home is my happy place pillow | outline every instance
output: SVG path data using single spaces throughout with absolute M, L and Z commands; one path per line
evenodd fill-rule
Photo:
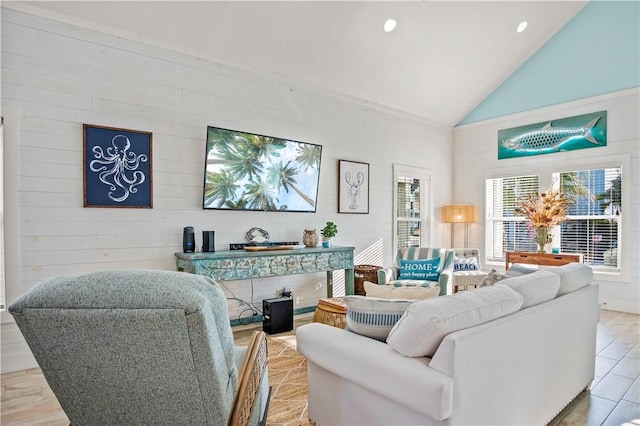
M 409 260 L 401 259 L 399 267 L 400 270 L 399 279 L 420 280 L 438 281 L 440 270 L 441 257 L 431 259 Z

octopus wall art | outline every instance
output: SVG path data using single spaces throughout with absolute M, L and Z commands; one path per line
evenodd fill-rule
M 85 207 L 152 207 L 151 164 L 151 133 L 97 126 L 91 126 L 84 124 L 84 139 Z

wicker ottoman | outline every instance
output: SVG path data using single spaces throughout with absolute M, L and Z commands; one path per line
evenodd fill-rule
M 339 297 L 334 298 L 320 299 L 317 305 L 313 318 L 313 322 L 318 322 L 340 328 L 345 328 L 346 324 L 346 317 L 347 309 L 342 297 Z

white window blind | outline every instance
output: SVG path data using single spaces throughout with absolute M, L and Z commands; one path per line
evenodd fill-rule
M 590 265 L 596 270 L 619 272 L 620 250 L 620 238 L 622 214 L 622 171 L 620 167 L 554 173 L 554 179 L 559 179 L 564 192 L 571 196 L 574 201 L 568 212 L 568 221 L 561 225 L 561 251 L 569 253 L 582 253 L 584 262 Z
M 612 167 L 552 173 L 550 177 L 572 200 L 567 216 L 568 220 L 553 233 L 553 247 L 559 247 L 562 253 L 579 253 L 583 255 L 583 261 L 591 266 L 597 271 L 620 272 L 621 247 L 622 195 L 622 167 Z M 539 179 L 536 175 L 486 179 L 487 226 L 486 233 L 487 248 L 486 246 L 487 259 L 491 261 L 502 261 L 506 251 L 537 251 L 537 245 L 533 242 L 534 233 L 528 228 L 524 217 L 514 215 L 514 209 L 518 201 L 527 195 L 539 191 Z
M 395 226 L 396 248 L 417 247 L 421 246 L 429 241 L 429 228 L 428 224 L 429 200 L 429 190 L 430 180 L 428 176 L 424 175 L 418 171 L 413 171 L 409 169 L 404 169 L 400 166 L 394 166 L 395 192 Z
M 486 192 L 487 218 L 486 239 L 487 243 L 486 252 L 488 261 L 500 261 L 505 259 L 505 251 L 537 251 L 537 243 L 535 245 L 533 232 L 528 228 L 524 217 L 515 215 L 514 210 L 518 201 L 529 194 L 539 192 L 539 177 L 534 175 L 520 176 L 490 179 L 486 180 Z

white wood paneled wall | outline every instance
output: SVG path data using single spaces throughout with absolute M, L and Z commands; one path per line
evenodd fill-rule
M 18 239 L 10 248 L 14 261 L 7 265 L 7 274 L 16 278 L 6 285 L 9 303 L 42 279 L 59 274 L 104 269 L 136 268 L 175 269 L 174 252 L 181 250 L 183 226 L 195 226 L 198 247 L 202 230 L 216 230 L 216 250 L 228 249 L 228 243 L 243 242 L 245 232 L 255 225 L 267 229 L 275 241 L 301 240 L 304 228 L 320 228 L 330 219 L 340 227 L 335 244 L 356 246 L 356 257 L 380 246 L 366 263 L 391 263 L 392 219 L 392 163 L 428 168 L 432 174 L 432 205 L 436 208 L 451 201 L 451 130 L 299 82 L 272 75 L 231 67 L 142 43 L 2 7 L 2 107 L 7 116 L 5 142 L 8 150 L 17 149 L 17 166 L 7 178 L 7 189 L 15 192 L 17 203 L 4 206 L 18 217 L 11 225 Z M 203 211 L 201 205 L 206 129 L 207 124 L 321 144 L 323 149 L 317 214 Z M 153 132 L 153 179 L 154 209 L 109 209 L 83 208 L 82 179 L 82 123 Z M 371 163 L 370 211 L 369 215 L 337 215 L 337 159 Z M 324 273 L 252 281 L 254 302 L 260 307 L 262 298 L 275 297 L 277 289 L 292 287 L 297 308 L 314 306 L 327 289 L 317 284 L 324 281 Z M 30 367 L 25 346 L 6 312 L 2 315 L 2 371 Z M 432 225 L 433 245 L 448 244 L 448 230 L 436 213 Z M 236 296 L 248 301 L 252 293 L 250 280 L 225 283 Z M 238 303 L 229 303 L 232 320 L 242 313 Z
M 514 176 L 525 174 L 539 174 L 545 180 L 553 172 L 584 168 L 598 168 L 611 161 L 623 164 L 623 236 L 622 275 L 596 274 L 595 280 L 601 284 L 600 298 L 604 308 L 640 313 L 640 103 L 640 90 L 636 88 L 582 100 L 459 127 L 454 129 L 454 201 L 459 204 L 473 204 L 479 206 L 478 223 L 471 225 L 470 246 L 481 248 L 484 257 L 485 249 L 484 225 L 486 216 L 484 180 L 489 177 Z M 603 147 L 504 160 L 497 160 L 497 130 L 594 112 L 607 110 L 607 146 Z

